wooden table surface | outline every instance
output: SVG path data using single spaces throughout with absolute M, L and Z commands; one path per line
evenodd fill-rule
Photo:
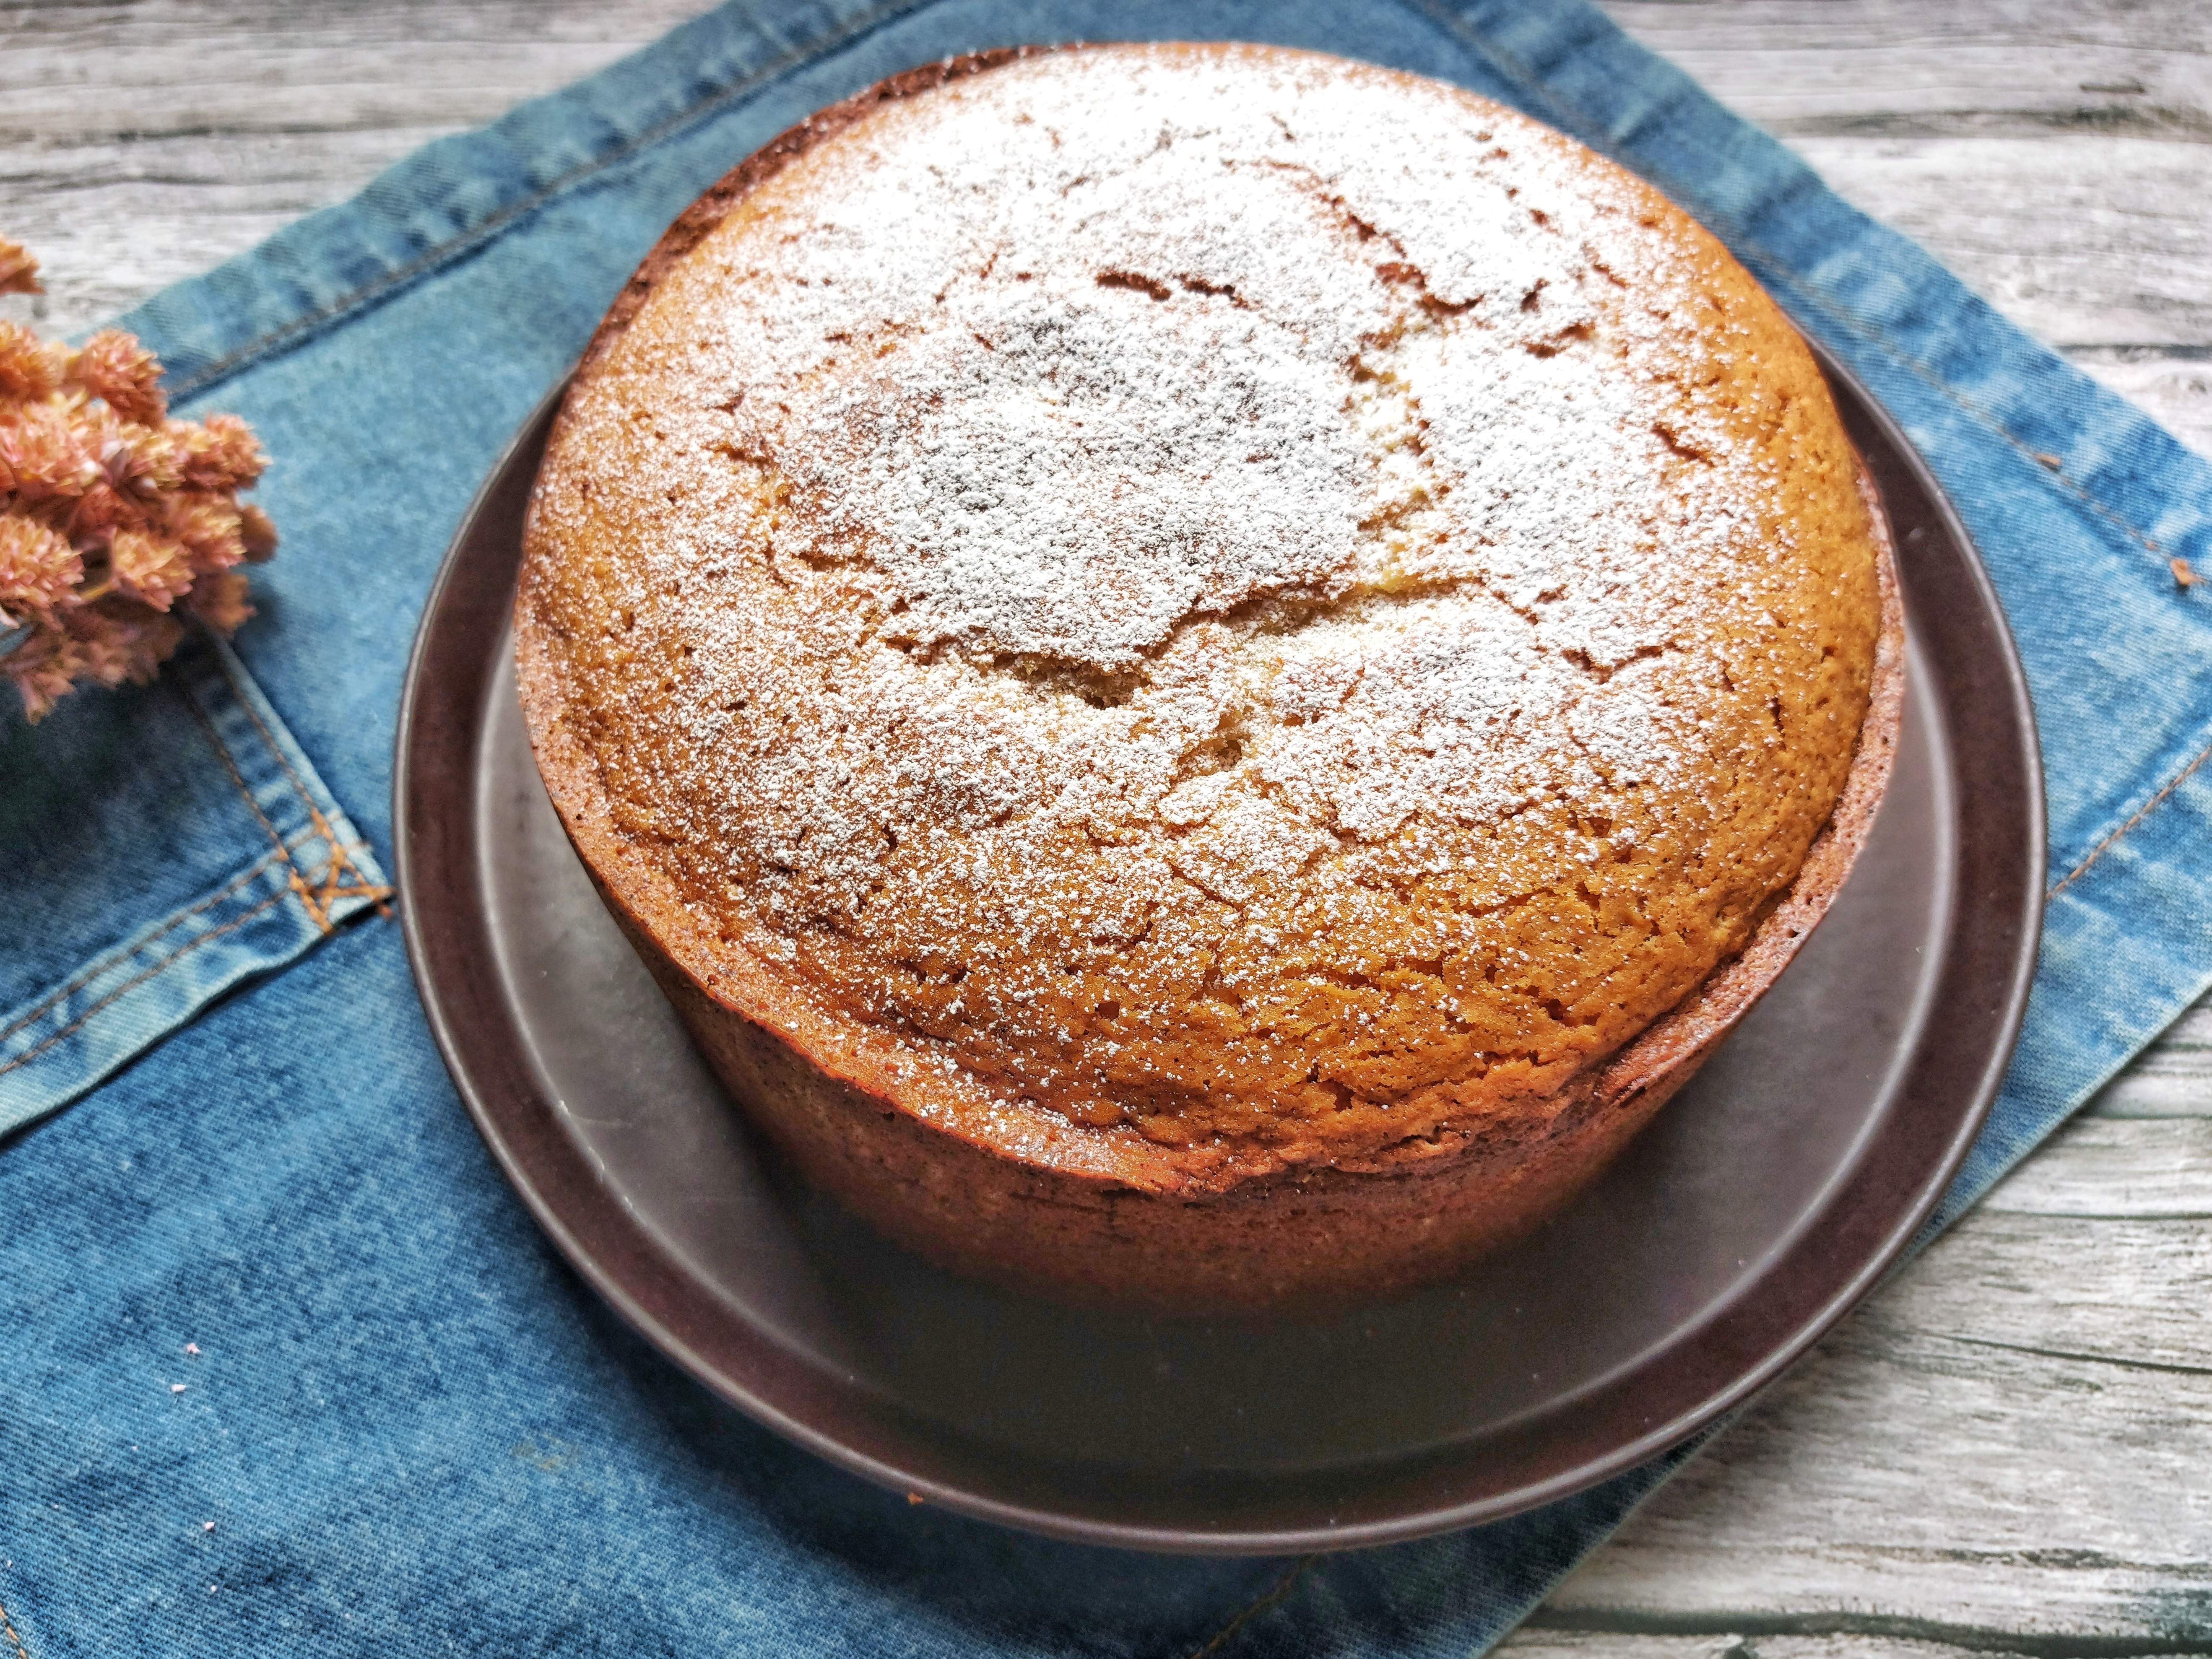
M 1507 1646 L 1520 1657 L 1795 1659 L 2004 1652 L 2083 1659 L 2212 1650 L 2212 1006 L 2201 1006 L 1923 1258 L 1855 1315 L 1566 1583 Z M 1803 154 L 1844 196 L 1920 240 L 2018 323 L 2212 453 L 2212 3 L 2179 0 L 1608 0 L 1612 16 Z M 79 330 L 348 193 L 419 144 L 586 74 L 699 9 L 696 0 L 365 0 L 313 8 L 267 0 L 0 3 L 0 228 L 45 259 L 50 294 L 8 307 L 56 331 Z

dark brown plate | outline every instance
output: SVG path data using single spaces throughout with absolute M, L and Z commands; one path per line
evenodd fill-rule
M 2024 1005 L 2039 922 L 2044 856 L 2039 759 L 2027 690 L 1992 589 L 1935 483 L 1887 416 L 1831 362 L 1839 405 L 1889 504 L 1911 630 L 1908 697 L 1893 781 L 1858 866 L 1817 934 L 1717 1055 L 1600 1182 L 1534 1237 L 1447 1285 L 1326 1322 L 1177 1322 L 1078 1311 L 952 1279 L 881 1240 L 793 1181 L 735 1115 L 596 896 L 543 792 L 516 700 L 509 623 L 524 507 L 554 409 L 550 402 L 522 432 L 469 514 L 429 599 L 409 672 L 397 745 L 396 847 L 405 933 L 431 1026 L 483 1139 L 541 1224 L 583 1276 L 677 1363 L 752 1416 L 869 1479 L 986 1518 L 1100 1543 L 1164 1550 L 1272 1553 L 1380 1543 L 1489 1521 L 1595 1484 L 1687 1437 L 1780 1372 L 1881 1276 L 1942 1194 L 1997 1089 Z

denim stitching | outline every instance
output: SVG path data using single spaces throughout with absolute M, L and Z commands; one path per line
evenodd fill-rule
M 2133 829 L 2212 758 L 2212 746 L 2207 746 L 2124 823 L 2099 842 L 2064 878 L 2047 890 L 2046 898 L 2055 897 L 2086 872 L 2106 851 Z
M 1321 1558 L 1318 1553 L 1304 1557 L 1267 1590 L 1229 1620 L 1212 1637 L 1189 1656 L 1189 1659 L 1208 1659 L 1253 1619 L 1284 1601 Z
M 326 935 L 334 930 L 324 908 L 317 904 L 313 890 L 309 889 L 283 840 L 260 808 L 235 761 L 199 702 L 186 686 L 184 699 L 196 719 L 199 721 L 252 814 L 285 856 L 289 884 L 319 930 Z
M 343 896 L 369 896 L 380 901 L 391 896 L 390 886 L 368 883 L 364 874 L 349 856 L 344 844 L 244 691 L 225 654 L 219 650 L 215 658 L 218 668 L 231 686 L 240 708 L 246 714 L 307 811 L 316 831 L 331 848 L 331 861 L 317 895 L 325 913 L 331 899 Z M 341 871 L 357 878 L 353 886 L 338 885 Z
M 332 301 L 250 341 L 169 386 L 173 403 L 196 396 L 259 359 L 303 343 L 325 325 L 388 296 L 489 240 L 507 224 L 589 179 L 649 149 L 685 127 L 789 71 L 850 45 L 896 15 L 933 3 L 935 0 L 888 0 L 820 40 L 795 48 L 757 70 L 672 115 L 604 155 L 586 161 L 535 191 L 496 211 L 465 232 Z
M 3 1631 L 14 1648 L 16 1659 L 31 1659 L 27 1648 L 13 1626 L 3 1606 L 0 1606 L 0 1631 Z
M 268 868 L 283 854 L 271 851 L 221 889 L 171 916 L 153 933 L 118 946 L 82 969 L 46 999 L 0 1030 L 0 1042 L 3 1042 L 34 1023 L 57 1005 L 118 963 L 141 952 L 192 916 L 216 904 Z M 302 834 L 301 841 L 310 838 L 313 831 Z
M 204 944 L 233 931 L 283 899 L 287 895 L 282 891 L 270 896 L 228 922 L 191 939 L 91 1006 L 78 1018 L 17 1057 L 0 1064 L 0 1077 L 21 1067 L 83 1027 L 93 1018 L 131 991 L 167 969 L 180 957 Z

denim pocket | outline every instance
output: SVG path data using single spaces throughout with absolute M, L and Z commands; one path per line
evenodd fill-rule
M 0 844 L 8 864 L 61 879 L 9 884 L 47 898 L 36 933 L 0 987 L 27 997 L 0 1018 L 0 1134 L 66 1105 L 245 980 L 289 963 L 347 921 L 381 906 L 391 891 L 374 858 L 228 644 L 196 631 L 155 685 L 80 714 L 65 733 L 17 729 L 6 745 L 15 755 Z M 101 927 L 162 907 L 161 918 L 118 941 Z M 66 750 L 74 759 L 67 768 L 38 763 Z

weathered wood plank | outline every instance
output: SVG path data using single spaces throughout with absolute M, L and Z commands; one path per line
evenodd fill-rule
M 49 331 L 76 333 L 89 328 L 165 287 L 254 245 L 284 225 L 333 199 L 333 179 L 358 188 L 404 152 L 447 131 L 427 126 L 279 135 L 218 133 L 199 139 L 146 140 L 120 149 L 94 141 L 44 149 L 29 159 L 0 151 L 0 229 L 40 257 L 48 292 L 26 307 Z
M 301 213 L 343 198 L 425 141 L 492 120 L 523 99 L 557 88 L 644 45 L 707 7 L 699 0 L 638 0 L 614 8 L 584 0 L 382 0 L 315 9 L 311 22 L 281 0 L 147 0 L 133 5 L 0 4 L 0 60 L 6 64 L 6 95 L 0 99 L 0 231 L 33 247 L 44 262 L 49 295 L 18 307 L 56 332 L 81 332 L 171 283 L 244 250 Z
M 2212 13 L 2193 0 L 2051 7 L 2037 0 L 1954 0 L 1937 5 L 1880 0 L 1600 0 L 1607 13 L 1640 41 L 1674 60 L 1723 101 L 1778 133 L 1965 135 L 2130 132 L 2203 139 L 2212 97 Z
M 2212 1230 L 2198 1220 L 2091 1218 L 1984 1210 L 1954 1231 L 1931 1259 L 1910 1269 L 1859 1315 L 1860 1340 L 1911 1341 L 1936 1337 L 1997 1352 L 2030 1351 L 2045 1357 L 2212 1374 Z M 2212 1454 L 2212 1430 L 2191 1438 Z M 2063 1148 L 2046 1162 L 2069 1163 Z
M 2030 1659 L 2029 1650 L 2008 1648 L 1956 1646 L 1949 1643 L 1885 1634 L 1818 1635 L 1775 1631 L 1784 1620 L 1761 1620 L 1745 1628 L 1692 1635 L 1577 1629 L 1567 1621 L 1571 1615 L 1547 1613 L 1540 1620 L 1560 1620 L 1558 1624 L 1531 1622 L 1509 1637 L 1495 1651 L 1519 1659 Z
M 1549 1608 L 1583 1621 L 1633 1629 L 1671 1619 L 1723 1630 L 1744 1615 L 1790 1615 L 1802 1620 L 1882 1620 L 1995 1633 L 2094 1632 L 2151 1640 L 2181 1632 L 2202 1639 L 2212 1606 L 2212 1495 L 2201 1477 L 2211 1451 L 2212 1367 L 2188 1372 L 2057 1357 L 1990 1341 L 1855 1321 L 1792 1373 L 1553 1595 Z
M 2091 1115 L 2140 1118 L 2184 1115 L 2212 1115 L 2212 996 L 2195 1005 L 2148 1050 L 2095 1097 L 2086 1110 Z M 2208 372 L 2208 398 L 2212 399 L 2212 372 Z
M 2083 1116 L 2063 1127 L 2040 1152 L 2012 1173 L 1984 1202 L 1983 1209 L 1995 1213 L 2078 1218 L 2212 1220 L 2212 1115 L 2154 1117 Z
M 2030 332 L 2062 348 L 2137 346 L 2202 347 L 2212 339 L 2212 146 L 2126 137 L 2063 135 L 2048 137 L 1928 138 L 1792 137 L 1791 143 L 1840 194 L 1926 245 L 1973 287 Z

